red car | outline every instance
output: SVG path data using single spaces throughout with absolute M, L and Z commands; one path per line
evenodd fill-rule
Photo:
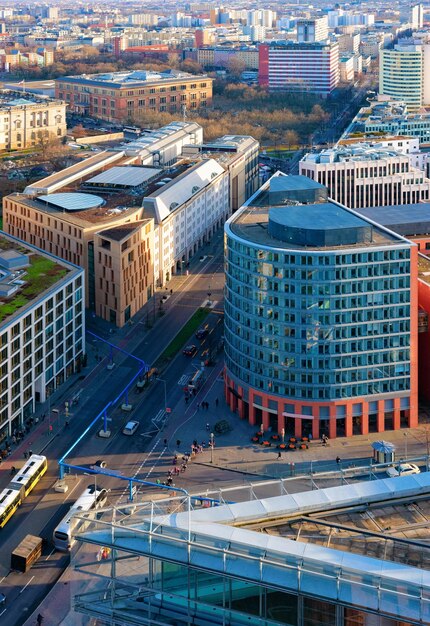
M 188 345 L 183 349 L 183 353 L 185 356 L 194 357 L 197 353 L 197 347 L 194 345 Z

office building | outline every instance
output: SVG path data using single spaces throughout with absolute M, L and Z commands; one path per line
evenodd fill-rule
M 84 352 L 85 320 L 84 316 L 85 302 L 84 273 L 82 269 L 46 253 L 15 238 L 1 234 L 0 240 L 0 441 L 25 427 L 26 422 L 39 404 L 43 402 L 74 373 L 79 370 Z
M 416 112 L 410 112 L 406 104 L 399 101 L 377 101 L 371 105 L 370 112 L 366 112 L 366 109 L 361 109 L 355 120 L 357 124 L 363 124 L 365 133 L 369 134 L 382 132 L 393 135 L 401 135 L 417 137 L 420 144 L 430 144 L 430 113 L 423 109 Z
M 119 72 L 63 77 L 56 81 L 56 96 L 66 101 L 71 111 L 87 116 L 93 116 L 113 122 L 145 122 L 145 111 L 162 112 L 181 112 L 184 106 L 188 109 L 195 109 L 211 104 L 213 79 L 203 75 L 192 75 L 188 73 L 172 70 L 159 72 L 143 71 Z
M 29 185 L 22 194 L 12 194 L 3 199 L 4 228 L 8 232 L 85 268 L 87 275 L 87 301 L 89 309 L 104 319 L 121 327 L 136 314 L 152 295 L 156 286 L 163 286 L 175 272 L 179 271 L 224 222 L 241 200 L 248 198 L 254 189 L 258 178 L 258 142 L 249 137 L 227 136 L 207 147 L 195 145 L 201 136 L 201 127 L 194 123 L 177 122 L 115 149 L 98 153 L 60 172 Z
M 300 43 L 312 43 L 326 41 L 328 38 L 328 21 L 327 16 L 311 19 L 299 19 L 297 22 L 297 41 Z
M 326 188 L 301 176 L 284 176 L 277 173 L 225 224 L 226 283 L 225 296 L 225 387 L 227 402 L 244 419 L 257 426 L 299 437 L 311 433 L 314 439 L 325 433 L 331 438 L 417 426 L 417 324 L 418 314 L 417 281 L 417 247 L 409 241 L 327 198 Z
M 259 66 L 259 52 L 257 47 L 246 46 L 238 47 L 227 47 L 217 46 L 215 47 L 205 47 L 197 49 L 197 61 L 204 68 L 229 69 L 234 62 L 243 63 L 243 67 L 249 70 L 258 70 Z
M 324 96 L 332 92 L 339 82 L 339 51 L 338 44 L 329 42 L 305 43 L 286 42 L 285 44 L 259 45 L 259 84 L 271 91 L 306 91 Z
M 421 45 L 395 45 L 393 49 L 381 49 L 379 59 L 379 93 L 401 101 L 407 104 L 409 111 L 417 110 L 424 105 L 430 104 L 430 43 Z
M 430 181 L 423 172 L 412 165 L 410 156 L 396 151 L 390 148 L 381 148 L 376 145 L 351 143 L 324 150 L 319 153 L 308 153 L 299 162 L 299 172 L 327 187 L 329 196 L 333 201 L 341 203 L 350 208 L 361 208 L 386 205 L 409 204 L 430 200 Z
M 67 131 L 66 122 L 66 105 L 64 101 L 42 98 L 35 96 L 2 89 L 0 93 L 0 150 L 14 150 L 28 148 L 37 145 L 43 141 L 59 139 L 65 136 Z
M 410 7 L 410 22 L 411 28 L 415 29 L 419 29 L 423 28 L 424 18 L 424 9 L 422 4 L 418 4 Z
M 72 552 L 71 559 L 79 581 L 72 592 L 74 609 L 82 615 L 76 621 L 93 619 L 101 624 L 176 626 L 241 626 L 245 624 L 266 626 L 425 626 L 430 614 L 429 531 L 425 521 L 429 516 L 430 474 L 426 472 L 417 475 L 361 482 L 287 495 L 290 482 L 252 484 L 254 500 L 249 500 L 249 490 L 237 488 L 218 506 L 201 507 L 199 499 L 185 496 L 160 498 L 151 502 L 119 505 L 103 513 L 103 519 L 94 511 L 77 516 L 87 523 L 77 525 L 75 535 L 79 549 Z M 110 555 L 106 562 L 94 564 L 97 548 L 110 547 Z M 254 489 L 265 496 L 254 496 Z

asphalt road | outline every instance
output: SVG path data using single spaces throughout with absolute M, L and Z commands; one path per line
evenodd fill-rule
M 50 437 L 47 420 L 38 428 L 43 432 L 32 444 L 33 451 L 42 451 L 48 457 L 50 465 L 47 473 L 1 532 L 0 553 L 0 590 L 7 597 L 6 607 L 0 615 L 8 626 L 17 626 L 23 623 L 60 575 L 68 563 L 69 557 L 53 550 L 51 541 L 53 530 L 86 486 L 95 481 L 94 476 L 82 474 L 77 478 L 69 477 L 70 487 L 67 494 L 55 493 L 53 486 L 58 476 L 57 459 L 61 457 L 108 401 L 116 397 L 139 368 L 136 361 L 128 356 L 114 351 L 115 368 L 110 372 L 101 366 L 83 380 L 79 405 L 73 407 L 69 429 L 64 429 L 63 416 L 52 422 L 54 431 Z M 71 463 L 89 467 L 99 458 L 106 459 L 109 469 L 124 475 L 150 480 L 151 463 L 163 463 L 164 446 L 154 446 L 153 438 L 159 429 L 160 415 L 164 414 L 165 400 L 174 413 L 176 404 L 183 399 L 183 383 L 199 366 L 210 339 L 200 342 L 194 338 L 190 341 L 199 347 L 199 353 L 192 359 L 179 353 L 163 374 L 163 382 L 154 381 L 149 390 L 139 395 L 132 393 L 133 411 L 127 414 L 116 409 L 108 426 L 114 431 L 112 437 L 106 440 L 89 433 L 73 451 L 69 459 Z M 132 327 L 127 337 L 107 335 L 108 339 L 152 365 L 198 307 L 207 302 L 209 290 L 215 306 L 208 319 L 219 339 L 221 326 L 217 324 L 222 310 L 223 289 L 224 281 L 221 237 L 218 253 L 202 262 L 199 274 L 189 277 L 186 290 L 170 295 L 166 312 L 148 334 L 144 319 Z M 9 571 L 10 553 L 28 533 L 43 537 L 47 541 L 43 555 L 26 575 Z M 128 482 L 105 476 L 96 476 L 97 484 L 110 489 L 109 502 L 113 503 L 127 496 Z M 127 419 L 137 419 L 141 425 L 138 433 L 131 437 L 124 436 L 121 431 Z M 91 343 L 100 356 L 107 356 L 110 350 L 100 341 Z M 0 479 L 1 489 L 9 482 L 8 472 L 3 470 Z M 143 452 L 148 450 L 152 453 L 143 459 Z M 166 384 L 166 399 L 163 395 Z

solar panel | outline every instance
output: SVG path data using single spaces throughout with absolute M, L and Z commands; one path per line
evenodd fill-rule
M 90 184 L 96 184 L 115 185 L 127 187 L 134 187 L 139 186 L 157 176 L 162 170 L 153 168 L 126 166 L 115 166 L 95 176 L 86 182 Z

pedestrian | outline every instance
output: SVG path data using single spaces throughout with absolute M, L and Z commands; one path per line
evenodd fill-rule
M 28 454 L 29 458 L 33 455 L 33 451 L 30 449 L 29 448 Z
M 209 431 L 210 429 L 210 424 L 208 423 L 206 423 L 206 430 Z
M 44 617 L 39 613 L 37 616 L 36 621 L 38 626 L 41 626 L 44 620 Z
M 66 420 L 65 423 L 65 428 L 68 428 L 69 426 L 69 420 Z
M 339 456 L 337 456 L 336 458 L 336 462 L 339 466 L 341 460 Z
M 188 400 L 189 400 L 188 396 L 185 396 L 185 403 L 188 404 Z
M 312 440 L 312 433 L 309 433 L 308 438 L 309 442 L 313 441 Z
M 199 410 L 200 406 L 199 402 L 198 404 L 197 402 L 196 409 Z
M 216 407 L 218 407 L 219 401 L 218 397 L 217 399 L 216 397 L 215 403 Z
M 277 459 L 281 459 L 281 453 L 279 450 L 277 457 Z
M 28 458 L 28 454 L 27 451 L 24 451 L 23 456 L 24 454 L 24 459 L 27 459 Z
M 206 408 L 208 411 L 209 407 L 209 402 L 206 402 Z
M 181 443 L 182 442 L 178 439 L 177 438 L 176 444 L 178 448 L 179 448 L 179 447 Z
M 17 440 L 16 436 L 14 434 L 12 437 L 12 443 L 15 444 L 16 444 Z
M 164 438 L 164 446 L 167 446 L 167 438 Z
M 170 295 L 174 294 L 173 293 L 173 289 L 170 289 Z

